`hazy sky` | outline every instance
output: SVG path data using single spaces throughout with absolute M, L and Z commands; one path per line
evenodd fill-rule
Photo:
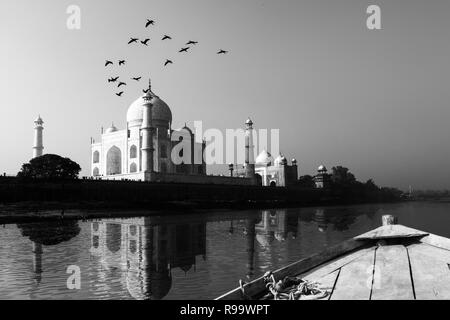
M 129 84 L 121 98 L 114 95 L 117 90 L 105 80 L 112 75 L 151 77 L 154 91 L 170 105 L 173 115 L 173 128 L 202 119 L 204 128 L 239 128 L 250 114 L 257 128 L 280 128 L 281 150 L 288 158 L 297 157 L 301 174 L 313 174 L 319 164 L 347 166 L 361 181 L 372 177 L 380 185 L 421 188 L 450 188 L 450 124 L 450 18 L 450 1 L 312 0 L 178 0 L 131 1 L 51 0 L 40 1 L 1 0 L 0 5 L 0 108 L 2 152 L 0 171 L 15 174 L 32 155 L 33 121 L 40 112 L 45 123 L 44 138 L 45 152 L 67 156 L 81 164 L 85 175 L 89 173 L 90 137 L 99 138 L 101 126 L 108 127 L 112 121 L 120 128 L 125 128 L 127 107 L 141 94 L 144 84 Z M 382 30 L 368 30 L 366 9 L 371 3 L 381 6 Z M 68 30 L 66 8 L 72 3 L 81 7 L 81 30 Z M 130 36 L 152 38 L 149 47 L 127 45 Z M 127 65 L 121 69 L 104 67 L 105 59 L 119 60 L 127 58 Z M 176 51 L 190 39 L 200 42 L 189 54 L 180 54 Z M 156 25 L 148 29 L 143 28 L 147 18 L 156 19 Z M 219 57 L 214 53 L 220 48 L 231 50 L 229 55 Z M 159 40 L 163 34 L 170 34 L 174 40 L 164 43 Z M 175 63 L 166 69 L 162 65 L 167 57 Z

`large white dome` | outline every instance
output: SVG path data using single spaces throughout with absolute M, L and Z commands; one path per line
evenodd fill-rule
M 152 116 L 153 120 L 161 121 L 169 123 L 173 122 L 172 121 L 172 114 L 170 109 L 166 103 L 158 97 L 154 96 L 151 101 L 153 105 L 152 112 Z M 139 126 L 142 124 L 143 116 L 143 106 L 145 102 L 142 95 L 129 106 L 127 113 L 127 121 L 130 127 L 135 126 Z

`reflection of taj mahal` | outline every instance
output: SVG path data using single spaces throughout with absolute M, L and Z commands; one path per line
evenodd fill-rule
M 100 261 L 104 268 L 112 272 L 117 269 L 131 296 L 136 299 L 161 299 L 168 294 L 172 285 L 171 269 L 179 268 L 185 272 L 189 271 L 196 263 L 196 256 L 200 255 L 204 257 L 206 250 L 206 224 L 202 223 L 167 225 L 150 225 L 150 218 L 135 218 L 124 221 L 112 219 L 92 223 L 91 230 L 91 254 L 100 258 Z
M 288 224 L 289 217 L 286 210 L 263 210 L 261 213 L 261 220 L 255 225 L 256 233 L 256 239 L 263 247 L 267 246 L 275 240 L 280 241 L 285 241 L 288 236 L 288 232 L 292 232 L 292 237 L 295 238 L 297 234 L 296 233 L 297 222 L 296 220 L 292 223 Z

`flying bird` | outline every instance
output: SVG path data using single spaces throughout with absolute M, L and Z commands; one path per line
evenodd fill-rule
M 229 52 L 225 50 L 223 50 L 221 49 L 221 50 L 216 53 L 219 54 L 225 54 Z
M 105 65 L 105 67 L 109 65 L 110 63 L 112 66 L 113 62 L 112 61 L 106 60 Z
M 174 63 L 170 60 L 168 58 L 164 64 L 164 66 L 167 66 L 168 64 L 172 64 Z
M 123 93 L 123 91 L 122 91 L 118 93 L 115 94 L 120 97 Z
M 129 42 L 127 43 L 130 44 L 134 42 L 136 42 L 136 44 L 139 39 L 137 38 L 130 38 Z
M 108 82 L 116 82 L 119 78 L 119 76 L 115 77 L 117 78 L 110 77 L 112 78 L 108 79 Z
M 143 92 L 146 94 L 149 90 L 150 89 L 143 89 Z
M 140 77 L 134 77 L 131 79 L 138 81 L 141 79 L 141 75 Z
M 197 41 L 193 41 L 191 40 L 187 42 L 186 45 L 195 45 L 199 43 Z
M 180 50 L 179 49 L 180 54 L 182 52 L 187 52 L 190 47 L 187 47 L 183 48 Z
M 154 24 L 155 21 L 153 20 L 147 19 L 146 25 L 145 26 L 146 28 L 151 25 L 155 25 Z
M 143 41 L 141 41 L 142 44 L 148 46 L 148 44 L 147 44 L 149 40 L 150 42 L 150 39 L 148 38 Z
M 127 85 L 126 84 L 125 82 L 120 82 L 117 87 L 119 87 L 123 85 Z
M 165 36 L 161 39 L 163 40 L 167 40 L 168 38 L 168 40 L 173 39 L 169 36 L 167 35 L 163 35 Z
M 126 61 L 124 60 L 119 60 L 119 66 L 125 64 Z

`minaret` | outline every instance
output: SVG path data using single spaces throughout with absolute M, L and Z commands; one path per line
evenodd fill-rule
M 149 78 L 149 87 L 147 93 L 144 97 L 145 102 L 143 106 L 143 120 L 141 128 L 142 134 L 142 170 L 145 172 L 154 172 L 153 152 L 154 154 L 153 139 L 152 114 L 152 109 L 153 105 L 151 102 L 154 96 L 151 90 L 151 82 Z
M 253 123 L 251 119 L 249 118 L 248 118 L 245 124 L 246 124 L 245 141 L 245 174 L 247 178 L 254 178 L 255 176 L 254 152 L 253 139 L 253 126 L 252 128 Z
M 39 115 L 37 119 L 34 121 L 35 127 L 34 141 L 33 152 L 33 158 L 39 157 L 43 155 L 43 148 L 44 150 L 43 143 L 43 121 Z

